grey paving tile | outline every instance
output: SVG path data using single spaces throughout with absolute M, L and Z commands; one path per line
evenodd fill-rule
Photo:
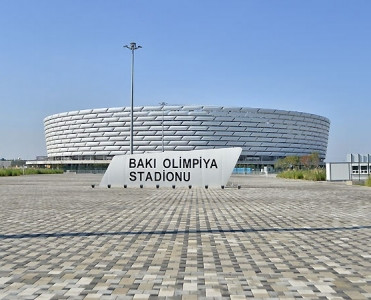
M 0 178 L 0 299 L 243 299 L 247 298 L 274 299 L 371 299 L 371 189 L 337 184 L 289 181 L 263 177 L 233 177 L 230 183 L 242 185 L 242 189 L 231 188 L 221 189 L 92 189 L 90 184 L 99 182 L 100 176 L 65 174 L 48 176 L 27 176 L 16 178 Z

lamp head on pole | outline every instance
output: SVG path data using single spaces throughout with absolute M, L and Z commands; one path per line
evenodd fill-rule
M 143 47 L 139 45 L 137 46 L 138 45 L 134 42 L 131 42 L 129 47 L 129 45 L 125 45 L 122 47 L 127 48 L 133 51 L 138 49 Z

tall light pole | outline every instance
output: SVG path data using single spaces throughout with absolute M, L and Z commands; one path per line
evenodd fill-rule
M 122 47 L 130 49 L 132 53 L 131 76 L 131 115 L 130 134 L 130 154 L 133 154 L 133 140 L 134 132 L 133 134 L 134 118 L 134 71 L 134 51 L 142 47 L 138 45 L 138 47 L 135 42 L 131 42 L 130 45 L 125 45 Z
M 159 103 L 162 107 L 162 152 L 164 152 L 164 106 L 168 104 L 165 102 L 161 102 Z

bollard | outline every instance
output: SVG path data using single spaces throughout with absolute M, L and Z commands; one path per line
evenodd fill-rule
M 158 183 L 156 186 L 157 190 L 159 187 Z
M 140 188 L 143 188 L 143 185 L 141 183 Z
M 189 187 L 190 190 L 192 187 L 192 185 L 187 186 Z
M 124 188 L 127 188 L 127 185 L 125 183 Z
M 224 189 L 225 188 L 223 184 L 221 187 L 221 189 Z
M 241 189 L 241 185 L 237 185 L 239 186 L 236 188 Z
M 93 188 L 95 188 L 95 185 L 93 184 L 90 186 Z
M 205 185 L 205 189 L 208 189 L 208 185 Z
M 111 184 L 108 184 L 107 187 L 110 188 L 111 188 Z
M 172 185 L 172 188 L 175 189 L 175 185 Z

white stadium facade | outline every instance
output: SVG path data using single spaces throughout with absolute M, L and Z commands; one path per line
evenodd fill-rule
M 168 151 L 223 148 L 230 147 L 239 147 L 243 148 L 238 165 L 272 166 L 277 159 L 291 155 L 301 156 L 317 152 L 322 160 L 326 158 L 330 122 L 328 118 L 308 113 L 271 109 L 237 107 L 192 106 L 143 106 L 134 108 L 134 153 L 157 152 L 164 150 Z M 91 109 L 60 113 L 49 116 L 44 119 L 47 153 L 47 158 L 36 163 L 57 166 L 72 170 L 99 168 L 105 168 L 114 155 L 130 154 L 130 107 Z

